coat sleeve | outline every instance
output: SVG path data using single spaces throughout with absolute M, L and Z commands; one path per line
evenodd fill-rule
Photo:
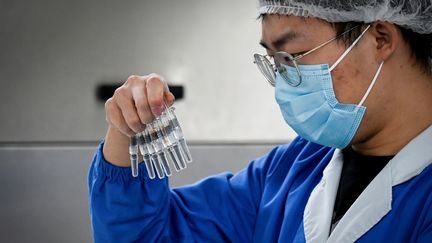
M 98 148 L 91 165 L 88 178 L 90 215 L 94 240 L 96 242 L 251 242 L 254 229 L 254 224 L 258 209 L 268 167 L 275 154 L 276 149 L 265 156 L 252 161 L 248 167 L 234 175 L 229 173 L 225 173 L 207 178 L 193 185 L 170 190 L 167 179 L 159 179 L 149 180 L 144 165 L 140 164 L 142 173 L 136 178 L 132 178 L 130 168 L 116 167 L 103 159 L 102 144 Z
M 421 243 L 431 243 L 432 241 L 432 196 L 429 196 L 429 201 L 425 204 L 428 205 L 427 213 L 425 216 L 425 221 L 424 226 L 416 242 Z M 431 195 L 432 195 L 432 194 L 428 194 Z
M 432 224 L 430 225 L 429 225 L 419 237 L 418 241 L 416 242 L 421 243 L 428 243 L 432 242 Z

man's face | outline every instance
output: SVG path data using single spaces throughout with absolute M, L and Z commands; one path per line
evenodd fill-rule
M 336 36 L 336 31 L 331 25 L 321 20 L 314 18 L 305 18 L 292 16 L 266 15 L 262 22 L 262 38 L 260 43 L 266 50 L 268 55 L 272 56 L 276 51 L 283 51 L 293 55 L 300 54 L 310 50 L 319 45 Z M 340 103 L 351 104 L 358 104 L 365 93 L 380 63 L 376 60 L 373 45 L 373 38 L 369 37 L 367 32 L 356 46 L 332 72 L 333 85 L 337 99 Z M 334 41 L 327 45 L 298 60 L 298 64 L 329 64 L 330 66 L 340 57 L 347 47 L 342 41 Z M 365 129 L 365 125 L 375 110 L 372 106 L 377 104 L 374 100 L 377 96 L 379 81 L 364 104 L 368 108 L 358 135 Z

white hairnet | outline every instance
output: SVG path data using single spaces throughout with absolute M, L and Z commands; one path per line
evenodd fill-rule
M 422 34 L 427 34 L 432 33 L 432 0 L 258 0 L 260 14 L 273 14 L 290 15 L 308 17 L 316 17 L 331 22 L 346 22 L 351 21 L 369 23 L 376 21 L 387 21 L 406 28 L 410 29 L 415 32 Z

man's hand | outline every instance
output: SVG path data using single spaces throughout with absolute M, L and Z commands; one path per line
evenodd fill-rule
M 145 76 L 139 76 L 133 75 L 128 78 L 122 86 L 117 89 L 112 97 L 106 101 L 105 105 L 106 119 L 109 125 L 103 150 L 105 159 L 111 163 L 118 166 L 130 166 L 128 150 L 129 138 L 130 137 L 144 130 L 146 124 L 150 123 L 156 116 L 159 116 L 164 109 L 164 100 L 170 107 L 174 101 L 174 96 L 169 90 L 164 78 L 156 74 L 152 74 Z

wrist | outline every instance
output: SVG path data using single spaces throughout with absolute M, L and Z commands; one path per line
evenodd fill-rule
M 103 149 L 103 153 L 105 160 L 109 162 L 114 165 L 122 167 L 128 167 L 130 166 L 128 146 L 129 146 L 129 137 L 123 134 L 115 128 L 109 125 L 107 132 Z

